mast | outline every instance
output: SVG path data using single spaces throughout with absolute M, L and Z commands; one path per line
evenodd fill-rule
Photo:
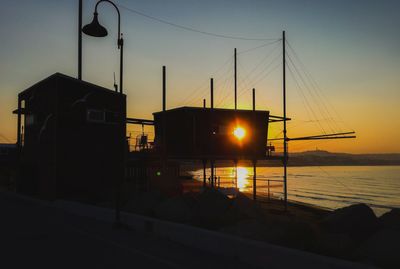
M 235 47 L 234 52 L 234 105 L 235 111 L 237 108 L 237 50 Z
M 210 81 L 210 97 L 211 107 L 213 110 L 214 106 L 214 87 L 213 78 L 211 78 Z
M 286 55 L 285 46 L 286 40 L 285 35 L 285 31 L 283 31 L 282 39 L 283 59 L 283 119 L 283 144 L 284 150 L 283 155 L 284 177 L 284 196 L 285 210 L 287 210 L 287 163 L 288 159 L 287 144 L 287 136 L 286 115 Z

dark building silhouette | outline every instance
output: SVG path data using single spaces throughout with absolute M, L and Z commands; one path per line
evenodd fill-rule
M 18 108 L 14 113 L 18 114 L 20 135 L 18 140 L 19 152 L 19 174 L 17 180 L 17 191 L 37 195 L 41 197 L 50 199 L 63 198 L 73 198 L 87 200 L 104 200 L 112 198 L 117 182 L 123 177 L 125 141 L 126 96 L 111 90 L 58 73 L 55 73 L 18 94 Z
M 179 108 L 154 113 L 155 135 L 155 147 L 162 154 L 164 154 L 170 158 L 187 159 L 266 159 L 266 154 L 267 136 L 269 116 L 269 111 L 240 110 L 188 107 L 181 107 Z M 237 128 L 241 129 L 243 137 L 239 139 L 233 134 Z

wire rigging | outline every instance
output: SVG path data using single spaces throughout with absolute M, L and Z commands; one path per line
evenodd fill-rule
M 291 53 L 292 54 L 293 54 L 295 59 L 299 62 L 301 71 L 305 74 L 305 77 L 314 92 L 316 96 L 320 101 L 319 102 L 322 106 L 322 110 L 324 110 L 327 115 L 326 118 L 326 122 L 330 121 L 340 133 L 342 130 L 338 124 L 334 119 L 330 112 L 330 108 L 343 124 L 345 124 L 345 123 L 335 108 L 329 101 L 329 100 L 321 89 L 318 84 L 306 67 L 296 52 L 290 44 L 288 41 L 288 47 Z M 353 130 L 347 126 L 344 126 L 347 128 Z
M 132 8 L 130 8 L 120 4 L 117 4 L 117 6 L 130 12 L 147 18 L 158 22 L 164 24 L 175 27 L 176 28 L 201 34 L 220 38 L 229 39 L 239 40 L 256 41 L 260 41 L 277 40 L 277 38 L 258 38 L 248 37 L 236 36 L 221 34 L 209 32 L 182 25 L 178 24 L 162 19 L 149 15 L 139 11 Z

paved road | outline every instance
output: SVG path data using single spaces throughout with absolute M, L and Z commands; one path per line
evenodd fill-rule
M 124 230 L 113 230 L 109 224 L 83 217 L 77 216 L 56 208 L 50 207 L 22 199 L 12 194 L 0 192 L 0 268 L 52 268 L 160 268 L 200 268 L 204 269 L 215 268 L 251 268 L 242 263 L 212 254 L 178 245 L 172 242 L 147 234 Z

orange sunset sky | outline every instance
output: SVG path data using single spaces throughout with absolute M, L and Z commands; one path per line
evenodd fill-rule
M 238 84 L 239 108 L 251 109 L 251 88 L 256 87 L 258 110 L 270 110 L 272 115 L 282 115 L 282 44 L 280 38 L 284 29 L 287 36 L 287 69 L 288 115 L 294 119 L 288 125 L 288 137 L 345 131 L 356 131 L 357 139 L 298 142 L 290 142 L 289 150 L 294 151 L 321 149 L 336 152 L 363 153 L 389 153 L 400 152 L 400 40 L 399 1 L 235 1 L 210 0 L 136 1 L 120 0 L 115 2 L 120 6 L 125 45 L 125 71 L 124 90 L 128 97 L 128 117 L 152 119 L 152 113 L 161 110 L 161 66 L 167 65 L 167 108 L 182 106 L 201 106 L 204 97 L 209 105 L 209 77 L 215 80 L 215 107 L 233 108 L 233 49 L 238 49 Z M 11 113 L 16 107 L 18 93 L 38 81 L 56 72 L 77 77 L 77 1 L 22 0 L 18 1 L 3 0 L 0 14 L 0 143 L 12 143 L 16 141 L 16 116 Z M 100 22 L 107 27 L 109 34 L 105 39 L 83 36 L 83 80 L 112 89 L 114 71 L 118 79 L 119 64 L 116 43 L 116 13 L 105 5 L 98 9 Z M 133 12 L 137 11 L 165 21 L 206 32 L 246 38 L 224 38 L 187 30 L 163 23 Z M 90 23 L 96 1 L 86 0 L 84 4 L 83 24 Z M 274 123 L 270 129 L 270 137 L 279 137 L 282 126 Z M 134 137 L 139 130 L 129 126 L 128 130 Z

